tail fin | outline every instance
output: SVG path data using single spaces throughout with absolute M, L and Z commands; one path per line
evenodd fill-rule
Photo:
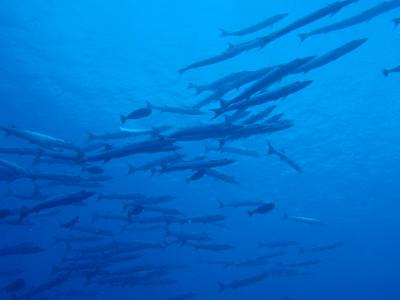
M 190 89 L 194 89 L 196 91 L 196 95 L 197 95 L 201 94 L 203 90 L 202 89 L 200 86 L 189 82 L 188 87 Z
M 226 287 L 223 283 L 219 282 L 218 283 L 219 291 L 220 293 L 224 291 L 226 288 Z
M 220 30 L 220 37 L 225 37 L 229 35 L 229 34 L 226 30 L 222 29 L 218 29 Z
M 270 142 L 268 142 L 268 151 L 267 155 L 272 155 L 276 153 L 276 151 Z
M 25 207 L 23 207 L 20 213 L 20 220 L 22 220 L 26 218 L 29 214 L 29 212 L 27 208 Z
M 382 72 L 385 77 L 387 77 L 389 74 L 389 70 L 385 69 L 383 69 Z
M 131 175 L 136 172 L 136 170 L 134 166 L 130 164 L 128 164 L 128 169 L 127 176 Z
M 252 211 L 248 211 L 249 218 L 250 217 L 254 216 L 253 215 L 253 212 Z
M 98 201 L 102 200 L 103 196 L 103 194 L 99 192 L 98 194 L 97 201 Z
M 394 29 L 396 29 L 400 23 L 400 18 L 395 18 L 397 19 L 393 19 L 392 21 L 394 24 Z
M 183 68 L 178 70 L 179 76 L 183 76 L 181 75 L 186 72 L 188 69 L 187 67 Z
M 224 206 L 223 202 L 219 200 L 218 202 L 219 206 L 218 208 L 220 209 L 224 207 Z
M 126 122 L 127 118 L 125 116 L 121 115 L 120 114 L 120 119 L 122 124 L 124 124 Z
M 299 34 L 298 37 L 299 37 L 301 42 L 303 42 L 310 36 L 306 33 L 302 33 L 304 34 Z
M 95 139 L 95 135 L 93 133 L 89 132 L 87 134 L 87 141 L 90 142 L 94 140 Z
M 152 110 L 153 108 L 153 106 L 151 102 L 149 101 L 147 101 L 146 104 L 146 108 Z

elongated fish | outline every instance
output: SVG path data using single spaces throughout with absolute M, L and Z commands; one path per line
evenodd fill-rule
M 326 223 L 318 219 L 314 218 L 299 216 L 290 216 L 286 214 L 285 213 L 283 219 L 285 220 L 289 220 L 300 223 L 304 223 L 312 225 L 326 225 Z
M 383 71 L 382 71 L 384 76 L 387 77 L 389 74 L 394 73 L 399 73 L 400 71 L 400 66 L 395 67 L 390 69 L 383 69 Z
M 344 241 L 345 242 L 340 242 L 324 245 L 314 247 L 306 249 L 304 248 L 299 248 L 299 252 L 301 253 L 308 252 L 320 252 L 330 250 L 341 247 L 345 246 L 348 243 Z
M 243 29 L 236 31 L 234 31 L 230 32 L 223 29 L 220 29 L 221 33 L 221 37 L 232 36 L 241 36 L 256 32 L 269 26 L 271 26 L 278 22 L 284 18 L 289 14 L 286 13 L 282 13 L 284 14 L 278 14 L 272 17 L 270 17 L 262 21 Z
M 275 40 L 297 29 L 330 15 L 334 15 L 342 9 L 350 4 L 357 2 L 359 0 L 346 0 L 342 1 L 337 1 L 312 13 L 307 15 L 272 33 L 266 36 L 258 38 L 242 43 L 234 45 L 230 44 L 228 48 L 222 53 L 213 57 L 196 62 L 180 70 L 179 73 L 182 74 L 188 70 L 210 65 L 218 63 L 234 57 L 252 49 L 257 48 L 261 48 Z
M 295 170 L 298 172 L 303 172 L 302 168 L 294 161 L 287 156 L 284 152 L 281 152 L 277 151 L 269 142 L 269 148 L 267 156 L 268 155 L 275 155 L 279 157 L 282 161 L 284 161 Z
M 394 9 L 400 7 L 400 0 L 392 0 L 390 1 L 386 1 L 379 4 L 354 16 L 347 18 L 343 20 L 307 33 L 300 34 L 299 36 L 302 41 L 312 36 L 329 33 L 351 27 L 359 24 L 365 22 L 369 21 L 378 16 Z

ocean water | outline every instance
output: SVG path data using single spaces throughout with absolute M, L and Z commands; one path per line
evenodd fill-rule
M 205 149 L 211 145 L 218 147 L 219 138 L 186 142 L 174 141 L 186 159 L 234 159 L 235 163 L 215 169 L 235 178 L 239 184 L 232 184 L 204 176 L 187 184 L 187 180 L 197 171 L 189 171 L 154 174 L 139 171 L 127 177 L 128 164 L 135 166 L 162 157 L 168 153 L 144 153 L 86 164 L 84 159 L 93 152 L 86 151 L 70 165 L 55 163 L 33 163 L 43 155 L 18 155 L 2 153 L 0 158 L 17 164 L 32 172 L 80 176 L 99 176 L 82 171 L 82 166 L 99 166 L 111 178 L 98 187 L 71 186 L 62 181 L 33 180 L 26 178 L 0 181 L 1 209 L 11 210 L 12 215 L 0 220 L 0 283 L 2 288 L 20 278 L 25 281 L 25 288 L 9 293 L 2 289 L 0 299 L 134 299 L 198 299 L 226 299 L 311 300 L 315 299 L 384 300 L 400 300 L 398 281 L 400 234 L 398 181 L 400 177 L 400 93 L 398 72 L 383 77 L 382 70 L 400 65 L 400 28 L 395 30 L 391 20 L 400 17 L 400 6 L 366 22 L 341 30 L 312 37 L 301 43 L 297 35 L 353 16 L 382 2 L 375 0 L 364 0 L 347 6 L 332 16 L 326 16 L 286 34 L 261 49 L 254 49 L 222 62 L 188 71 L 180 76 L 178 70 L 192 63 L 223 52 L 229 41 L 234 45 L 274 32 L 300 18 L 330 4 L 334 0 L 284 1 L 237 0 L 171 1 L 38 0 L 3 0 L 0 9 L 0 84 L 1 106 L 0 126 L 40 132 L 72 143 L 81 149 L 96 143 L 119 145 L 166 138 L 169 134 L 182 128 L 222 123 L 224 118 L 211 119 L 219 101 L 203 107 L 204 115 L 192 116 L 164 113 L 154 110 L 150 116 L 121 123 L 120 116 L 145 106 L 147 101 L 160 106 L 193 106 L 210 94 L 195 95 L 188 83 L 207 84 L 232 73 L 283 64 L 297 58 L 323 54 L 353 40 L 368 38 L 366 43 L 336 60 L 309 72 L 291 75 L 273 83 L 271 91 L 296 81 L 313 80 L 312 84 L 300 91 L 271 103 L 277 106 L 271 115 L 283 113 L 282 119 L 291 121 L 295 125 L 285 130 L 227 142 L 225 146 L 257 151 L 261 156 L 252 157 Z M 80 205 L 66 205 L 32 214 L 20 221 L 30 223 L 25 226 L 18 225 L 20 211 L 47 200 L 45 196 L 77 192 L 83 189 L 105 195 L 138 193 L 148 196 L 172 195 L 175 200 L 156 206 L 177 209 L 185 214 L 185 224 L 157 224 L 160 228 L 149 231 L 129 230 L 145 227 L 129 221 L 122 204 L 133 200 L 125 200 L 88 198 Z M 78 258 L 90 254 L 90 249 L 114 243 L 135 243 L 139 241 L 158 243 L 161 247 L 128 252 L 142 255 L 138 259 L 112 263 L 104 263 L 123 254 L 98 250 L 101 259 L 91 260 L 90 274 L 82 275 L 83 269 L 78 266 L 73 271 L 54 273 L 54 267 L 72 267 L 79 262 L 67 263 L 66 257 Z M 81 228 L 99 228 L 112 231 L 113 235 L 100 241 L 77 244 L 55 243 L 55 237 L 97 236 L 59 226 L 77 216 Z M 168 131 L 146 136 L 109 141 L 88 142 L 88 133 L 120 132 L 120 126 L 133 129 L 150 129 L 165 125 L 171 127 Z M 244 36 L 221 38 L 219 29 L 238 30 L 280 13 L 288 13 L 287 17 L 272 26 Z M 219 208 L 219 202 L 243 201 L 244 199 L 276 204 L 271 212 L 250 217 L 247 211 L 255 208 Z M 3 250 L 22 243 L 31 243 L 44 249 L 41 253 L 21 255 L 3 255 Z M 236 263 L 245 262 L 284 250 L 279 256 L 259 261 L 253 266 L 229 266 L 206 264 L 198 260 L 222 260 Z M 176 233 L 208 234 L 210 241 L 179 243 L 165 232 L 169 230 Z M 36 149 L 40 147 L 12 135 L 1 140 L 0 148 L 8 147 Z M 57 276 L 68 277 L 65 281 L 32 297 L 23 296 L 34 288 L 47 283 Z M 301 166 L 301 173 L 275 155 L 267 155 L 269 141 L 281 153 Z M 263 280 L 238 288 L 220 290 L 219 283 L 226 287 L 259 274 L 267 274 Z M 229 244 L 235 248 L 225 251 L 196 250 L 190 243 L 205 245 Z M 260 248 L 258 242 L 297 241 L 299 245 L 283 248 Z M 321 220 L 322 226 L 284 220 L 284 214 Z M 194 224 L 193 217 L 223 215 L 226 220 L 209 224 Z M 124 282 L 115 274 L 121 270 L 152 264 L 153 269 L 125 273 Z M 29 197 L 36 185 L 44 195 L 35 200 L 13 197 L 10 192 Z M 126 217 L 126 221 L 94 219 L 95 214 L 111 214 Z M 319 251 L 299 251 L 346 241 L 345 246 Z M 224 96 L 227 101 L 250 86 L 247 85 Z M 132 220 L 160 215 L 145 210 Z M 284 266 L 316 260 L 320 263 L 308 266 Z M 253 114 L 264 110 L 269 104 L 249 108 Z M 17 274 L 2 276 L 1 272 L 17 269 Z M 58 152 L 75 154 L 74 150 L 57 150 Z M 165 264 L 176 265 L 165 272 Z M 78 254 L 71 254 L 73 249 L 82 249 Z M 5 223 L 10 220 L 16 220 L 12 226 Z

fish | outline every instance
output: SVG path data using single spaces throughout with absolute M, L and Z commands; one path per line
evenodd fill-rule
M 55 244 L 62 243 L 68 244 L 75 243 L 89 243 L 101 241 L 103 240 L 103 238 L 98 236 L 71 236 L 67 237 L 54 237 L 54 240 Z
M 265 203 L 251 211 L 248 211 L 248 215 L 251 217 L 255 214 L 265 214 L 271 212 L 275 207 L 275 203 Z
M 233 245 L 227 244 L 212 244 L 194 243 L 187 243 L 184 245 L 190 246 L 197 250 L 217 251 L 222 251 L 231 250 L 235 248 Z
M 296 241 L 276 241 L 274 242 L 259 242 L 259 248 L 266 248 L 264 247 L 272 248 L 276 248 L 291 247 L 300 245 L 300 243 Z
M 40 253 L 45 251 L 47 250 L 41 247 L 37 246 L 36 246 L 30 243 L 22 243 L 12 246 L 5 246 L 7 247 L 0 248 L 0 256 L 3 257 L 8 256 L 12 256 L 27 255 Z
M 301 18 L 280 29 L 265 36 L 259 37 L 255 39 L 234 45 L 232 44 L 228 44 L 228 48 L 220 54 L 214 56 L 191 64 L 178 71 L 181 75 L 188 70 L 211 65 L 230 59 L 252 49 L 258 48 L 260 49 L 266 46 L 266 45 L 291 32 L 327 16 L 336 14 L 345 7 L 351 4 L 358 2 L 358 0 L 346 0 L 342 1 L 336 1 Z
M 62 228 L 69 229 L 73 227 L 80 222 L 80 218 L 81 217 L 77 216 L 68 221 L 64 223 L 60 224 L 60 225 Z
M 229 146 L 223 145 L 222 147 L 216 146 L 215 147 L 210 145 L 207 145 L 205 149 L 206 152 L 213 151 L 217 151 L 217 152 L 234 154 L 251 157 L 260 157 L 261 155 L 260 153 L 254 150 L 247 149 L 243 148 Z
M 234 110 L 242 110 L 247 109 L 254 106 L 262 105 L 268 102 L 277 100 L 288 97 L 289 95 L 294 94 L 300 91 L 310 85 L 313 82 L 309 80 L 307 81 L 299 81 L 286 85 L 275 90 L 259 94 L 255 96 L 232 103 L 222 101 L 220 109 L 214 109 L 215 117 L 220 115 L 223 113 Z
M 88 133 L 88 141 L 91 142 L 97 140 L 106 141 L 113 140 L 117 140 L 131 138 L 140 136 L 144 136 L 148 135 L 153 136 L 168 130 L 172 127 L 169 126 L 155 126 L 151 128 L 133 128 L 119 127 L 120 130 L 115 132 L 107 132 L 102 134 L 98 134 Z
M 91 174 L 100 174 L 104 173 L 104 172 L 103 168 L 102 168 L 98 166 L 90 166 L 86 167 L 83 167 L 83 171 L 86 172 L 87 172 Z
M 177 209 L 165 207 L 155 206 L 144 206 L 143 209 L 144 211 L 149 212 L 158 213 L 168 215 L 182 216 L 186 216 L 185 213 L 184 213 Z
M 280 160 L 284 161 L 291 167 L 298 172 L 303 172 L 303 169 L 294 161 L 286 155 L 284 151 L 280 152 L 275 149 L 270 142 L 269 144 L 268 142 L 269 149 L 267 155 L 275 155 L 279 157 L 280 159 Z
M 239 184 L 239 183 L 233 176 L 223 173 L 212 168 L 207 168 L 209 169 L 205 169 L 205 175 L 224 182 L 232 184 Z
M 400 66 L 396 66 L 396 67 L 389 69 L 383 69 L 382 73 L 386 78 L 389 74 L 394 73 L 399 73 L 400 71 Z
M 163 113 L 169 113 L 183 115 L 188 115 L 195 116 L 201 115 L 205 114 L 200 109 L 192 107 L 186 106 L 177 107 L 169 106 L 157 106 L 149 102 L 148 103 L 148 108 L 149 106 L 152 110 L 156 110 L 159 111 Z
M 23 219 L 30 215 L 34 213 L 38 213 L 44 210 L 50 209 L 61 206 L 66 206 L 81 203 L 85 200 L 95 195 L 95 192 L 82 191 L 80 192 L 65 194 L 58 195 L 50 198 L 41 203 L 29 208 L 23 208 L 19 218 Z
M 17 279 L 3 287 L 0 289 L 10 294 L 13 294 L 19 292 L 24 289 L 25 289 L 26 285 L 26 283 L 24 279 L 23 278 L 19 278 Z
M 212 223 L 219 222 L 223 221 L 227 219 L 227 217 L 217 214 L 219 215 L 209 215 L 197 217 L 192 217 L 188 218 L 188 221 L 191 223 L 196 223 L 207 224 Z
M 259 121 L 261 121 L 269 116 L 276 107 L 275 105 L 272 105 L 270 106 L 264 110 L 256 114 L 252 115 L 248 118 L 243 121 L 242 125 L 248 125 L 256 123 Z
M 230 105 L 232 105 L 243 100 L 246 100 L 260 91 L 269 87 L 274 83 L 280 81 L 286 76 L 292 73 L 293 71 L 298 69 L 305 65 L 314 59 L 315 59 L 315 56 L 311 56 L 307 57 L 293 60 L 288 63 L 277 68 L 268 73 L 263 77 L 258 80 L 252 84 L 246 89 L 233 98 L 230 102 Z M 306 86 L 312 82 L 306 82 L 302 84 L 296 84 L 300 86 L 304 85 Z
M 205 169 L 200 169 L 196 171 L 195 172 L 192 176 L 191 176 L 187 178 L 186 177 L 186 182 L 189 183 L 192 181 L 195 181 L 200 179 L 204 177 L 205 173 Z
M 306 249 L 304 248 L 298 248 L 298 249 L 300 253 L 309 252 L 320 252 L 330 250 L 341 247 L 347 245 L 347 242 L 343 241 L 345 242 L 338 242 L 336 243 L 319 246 L 314 247 Z
M 48 281 L 44 283 L 30 289 L 30 290 L 23 294 L 14 297 L 13 300 L 21 300 L 25 299 L 27 300 L 31 299 L 35 296 L 41 294 L 61 285 L 69 279 L 69 274 L 59 274 L 61 275 L 52 278 Z
M 112 231 L 105 229 L 98 228 L 92 227 L 74 226 L 70 228 L 72 229 L 70 230 L 75 230 L 80 232 L 92 234 L 96 236 L 112 237 L 115 235 Z
M 149 103 L 147 103 L 146 107 L 137 109 L 133 111 L 127 115 L 126 116 L 122 115 L 120 117 L 121 123 L 123 124 L 128 120 L 132 120 L 144 118 L 152 114 L 152 109 Z
M 279 267 L 287 267 L 292 268 L 308 266 L 317 265 L 321 263 L 321 261 L 316 259 L 317 260 L 312 260 L 304 261 L 293 263 L 278 263 Z
M 222 208 L 230 208 L 249 207 L 259 206 L 261 205 L 265 202 L 261 201 L 251 200 L 235 200 L 237 201 L 230 202 L 226 202 L 218 201 L 220 210 Z
M 35 131 L 18 129 L 14 126 L 7 127 L 3 126 L 0 126 L 0 130 L 2 130 L 6 133 L 6 137 L 12 135 L 36 145 L 48 149 L 59 149 L 74 150 L 81 154 L 81 149 L 71 143 L 58 138 L 54 137 L 41 133 Z
M 256 32 L 260 30 L 273 25 L 285 18 L 288 14 L 286 13 L 281 13 L 283 14 L 278 14 L 268 18 L 264 20 L 246 28 L 236 31 L 234 31 L 230 32 L 223 29 L 220 29 L 221 33 L 221 37 L 234 36 L 241 36 Z
M 172 163 L 177 161 L 181 161 L 185 156 L 185 155 L 178 153 L 174 153 L 169 155 L 165 156 L 159 158 L 148 162 L 140 166 L 136 167 L 130 164 L 128 164 L 128 168 L 129 168 L 127 175 L 131 175 L 136 172 L 141 171 L 153 171 L 153 169 L 165 164 Z
M 351 52 L 360 47 L 368 41 L 367 37 L 362 39 L 360 39 L 349 42 L 323 55 L 319 56 L 318 55 L 315 59 L 304 65 L 297 71 L 299 72 L 307 73 L 310 71 L 327 64 Z
M 326 223 L 318 219 L 308 217 L 296 216 L 290 216 L 286 214 L 285 213 L 283 219 L 285 220 L 289 220 L 300 223 L 304 223 L 312 225 L 327 225 Z
M 228 289 L 232 289 L 235 290 L 254 284 L 264 281 L 270 275 L 266 272 L 264 271 L 262 272 L 257 274 L 243 279 L 234 280 L 234 281 L 230 283 L 224 284 L 220 282 L 218 284 L 219 288 L 219 292 L 222 292 Z
M 172 237 L 174 238 L 182 245 L 186 244 L 188 241 L 201 242 L 207 242 L 211 240 L 210 236 L 209 236 L 205 233 L 194 233 L 196 234 L 191 233 L 177 232 L 173 232 L 168 229 L 166 231 L 166 237 Z
M 0 159 L 0 181 L 7 181 L 11 182 L 24 177 L 28 177 L 29 175 L 28 171 L 24 168 L 10 161 L 2 159 Z
M 180 171 L 191 170 L 201 170 L 211 168 L 219 167 L 229 165 L 235 163 L 236 161 L 232 159 L 217 159 L 213 160 L 199 160 L 191 161 L 177 162 L 172 164 L 164 165 L 161 168 L 160 173 L 164 173 Z
M 227 84 L 228 85 L 245 76 L 252 73 L 252 71 L 240 71 L 228 75 L 213 82 L 205 85 L 197 85 L 193 83 L 189 83 L 189 88 L 193 89 L 196 91 L 196 95 L 198 95 L 205 91 L 210 91 L 217 92 L 224 88 Z
M 390 11 L 399 7 L 400 7 L 400 0 L 392 0 L 390 1 L 386 1 L 378 4 L 358 14 L 345 19 L 323 27 L 317 29 L 309 32 L 300 34 L 299 37 L 302 42 L 312 36 L 333 32 L 345 29 L 359 24 L 365 22 L 369 21 L 378 16 L 382 14 Z
M 270 263 L 269 259 L 281 256 L 286 255 L 286 252 L 282 251 L 276 251 L 278 252 L 270 253 L 253 258 L 245 260 L 239 262 L 235 262 L 227 266 L 242 267 L 249 267 L 260 266 L 265 265 Z
M 394 18 L 396 19 L 392 19 L 393 25 L 394 23 L 394 28 L 398 28 L 397 27 L 400 23 L 400 18 Z
M 103 152 L 91 154 L 86 155 L 81 161 L 82 163 L 87 162 L 93 162 L 100 161 L 107 162 L 113 159 L 144 153 L 149 153 L 166 152 L 178 150 L 181 148 L 175 144 L 174 146 L 174 141 L 169 139 L 156 139 L 135 143 L 130 143 L 125 145 L 119 146 L 108 146 Z

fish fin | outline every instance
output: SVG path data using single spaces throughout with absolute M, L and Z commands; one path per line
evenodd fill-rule
M 200 95 L 198 94 L 202 93 L 202 90 L 200 86 L 192 83 L 190 82 L 189 81 L 188 88 L 190 89 L 194 89 L 196 91 L 196 95 Z
M 305 33 L 301 34 L 298 35 L 298 36 L 301 42 L 304 42 L 309 36 L 309 34 Z
M 95 139 L 95 135 L 93 133 L 89 132 L 87 134 L 87 142 L 90 142 L 94 140 Z
M 179 76 L 183 76 L 181 75 L 186 72 L 188 70 L 189 70 L 186 66 L 185 68 L 179 69 L 178 72 Z
M 133 165 L 129 164 L 128 165 L 128 171 L 126 175 L 128 176 L 131 175 L 136 172 L 136 171 Z
M 146 101 L 146 108 L 150 110 L 154 109 L 153 108 L 153 106 L 151 102 L 150 101 Z
M 107 151 L 112 149 L 112 145 L 110 144 L 104 143 L 100 144 L 104 147 L 104 151 Z
M 221 28 L 220 30 L 219 28 L 220 32 L 220 37 L 225 37 L 229 35 L 229 33 L 225 30 Z
M 124 124 L 126 122 L 127 118 L 125 116 L 121 115 L 120 114 L 120 119 L 122 124 Z
M 389 75 L 389 71 L 387 69 L 383 69 L 382 72 L 385 77 L 387 77 Z
M 228 42 L 227 45 L 228 43 L 228 50 L 230 50 L 235 47 L 234 46 L 232 43 Z
M 268 151 L 267 155 L 272 155 L 276 153 L 276 151 L 270 142 L 268 142 Z

